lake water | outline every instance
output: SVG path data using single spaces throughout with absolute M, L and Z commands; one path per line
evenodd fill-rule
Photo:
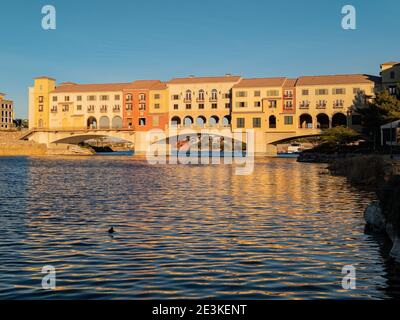
M 364 232 L 363 210 L 373 198 L 373 194 L 354 189 L 343 178 L 327 175 L 324 165 L 298 163 L 293 159 L 257 158 L 254 173 L 248 176 L 237 176 L 231 165 L 152 165 L 134 156 L 97 156 L 76 158 L 0 158 L 0 299 L 90 299 L 94 298 L 139 299 L 211 298 L 226 299 L 383 299 L 398 296 L 398 281 L 392 278 L 390 268 L 383 257 L 379 241 Z M 42 290 L 42 267 L 46 265 L 55 266 L 58 286 L 55 291 Z M 342 267 L 349 264 L 356 268 L 357 289 L 348 291 L 342 288 Z M 117 232 L 112 238 L 107 231 L 113 225 Z

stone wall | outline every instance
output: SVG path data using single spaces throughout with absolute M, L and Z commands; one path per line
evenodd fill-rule
M 0 131 L 0 156 L 32 156 L 45 155 L 47 151 L 46 145 L 36 143 L 28 141 L 22 141 L 18 139 L 22 136 L 22 132 L 18 131 Z

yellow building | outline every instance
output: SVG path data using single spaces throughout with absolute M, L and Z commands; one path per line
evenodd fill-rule
M 400 95 L 400 92 L 398 92 L 399 88 L 400 80 L 400 62 L 387 62 L 380 65 L 380 74 L 382 78 L 382 87 L 390 92 L 391 94 L 396 95 Z
M 343 125 L 358 127 L 362 123 L 359 115 L 355 112 L 354 107 L 356 96 L 360 93 L 364 94 L 367 98 L 374 95 L 376 85 L 380 83 L 380 78 L 372 76 L 360 74 L 355 74 L 351 75 L 304 76 L 299 78 L 296 84 L 297 120 L 298 128 L 307 129 L 321 129 Z
M 266 130 L 271 127 L 276 128 L 277 124 L 283 116 L 283 105 L 284 101 L 283 96 L 284 95 L 283 86 L 288 79 L 283 77 L 278 78 L 265 78 L 243 79 L 233 87 L 232 94 L 232 129 L 247 129 Z
M 14 121 L 13 101 L 5 99 L 5 94 L 1 93 L 0 94 L 0 111 L 1 115 L 0 122 L 0 130 L 8 130 L 13 128 L 14 126 L 13 119 Z
M 176 126 L 195 127 L 199 128 L 206 127 L 210 127 L 214 128 L 221 127 L 230 127 L 231 119 L 231 91 L 233 86 L 242 79 L 238 76 L 227 75 L 222 77 L 197 77 L 179 78 L 173 79 L 167 83 L 169 97 L 168 101 L 169 107 L 170 124 Z
M 34 87 L 29 89 L 29 125 L 30 129 L 37 128 L 44 129 L 49 128 L 50 124 L 49 120 L 50 110 L 50 94 L 55 88 L 56 81 L 54 79 L 47 77 L 39 77 L 34 80 Z
M 166 129 L 168 125 L 169 117 L 168 118 L 169 112 L 169 103 L 168 105 L 169 97 L 169 92 L 166 83 L 161 83 L 154 86 L 149 90 L 150 94 L 149 105 L 149 114 L 153 120 L 152 127 L 158 127 Z

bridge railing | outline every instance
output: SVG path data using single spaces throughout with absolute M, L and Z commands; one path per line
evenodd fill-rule
M 122 131 L 126 132 L 128 131 L 131 132 L 136 132 L 135 128 L 92 128 L 72 127 L 65 127 L 61 128 L 34 128 L 30 129 L 30 132 L 72 132 L 70 131 L 77 132 L 101 132 L 99 131 L 105 132 L 103 131 L 118 132 Z

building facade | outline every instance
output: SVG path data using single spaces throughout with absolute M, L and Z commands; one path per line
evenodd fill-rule
M 232 87 L 242 79 L 238 76 L 227 75 L 222 77 L 199 77 L 177 78 L 167 82 L 169 100 L 168 101 L 169 109 L 170 125 L 201 128 L 211 128 L 230 127 L 231 121 L 231 97 Z
M 400 62 L 387 62 L 380 65 L 380 73 L 382 80 L 382 85 L 383 89 L 388 90 L 390 94 L 400 96 Z
M 0 109 L 1 115 L 0 130 L 9 130 L 13 128 L 14 126 L 14 118 L 13 101 L 5 99 L 5 94 L 1 93 L 0 94 Z
M 69 82 L 57 85 L 54 79 L 47 77 L 36 78 L 33 87 L 29 89 L 30 113 L 30 128 L 41 130 L 125 130 L 134 132 L 141 147 L 145 148 L 146 133 L 153 129 L 167 130 L 169 127 L 195 129 L 227 129 L 244 134 L 251 129 L 255 134 L 256 152 L 268 152 L 269 146 L 287 138 L 316 135 L 320 130 L 337 126 L 348 126 L 358 129 L 361 124 L 361 117 L 357 114 L 355 106 L 358 98 L 367 99 L 372 98 L 377 90 L 382 87 L 381 78 L 362 74 L 347 75 L 305 76 L 297 78 L 278 77 L 274 78 L 252 78 L 248 79 L 230 75 L 215 77 L 198 77 L 176 78 L 164 83 L 159 80 L 142 80 L 125 83 L 103 84 L 78 84 Z M 381 73 L 388 86 L 392 85 L 391 79 L 397 81 L 396 65 L 384 65 Z M 394 79 L 392 73 L 395 68 Z

